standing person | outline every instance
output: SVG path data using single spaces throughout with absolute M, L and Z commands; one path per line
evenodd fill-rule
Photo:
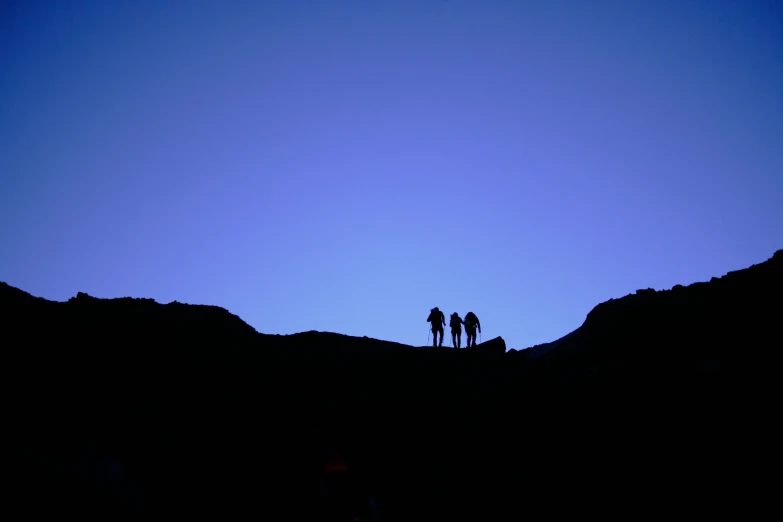
M 476 346 L 476 330 L 478 327 L 478 332 L 481 333 L 481 328 L 479 320 L 477 316 L 472 312 L 468 312 L 465 317 L 464 322 L 466 328 L 467 338 L 467 348 L 471 347 L 471 338 L 472 340 L 472 346 Z
M 450 317 L 450 322 L 452 338 L 453 345 L 456 349 L 461 347 L 461 339 L 462 327 L 463 321 L 455 311 Z
M 432 311 L 426 320 L 431 323 L 433 335 L 433 347 L 442 346 L 442 344 L 444 335 L 445 315 L 436 307 L 430 310 Z M 440 334 L 440 343 L 438 344 L 436 340 L 438 331 Z

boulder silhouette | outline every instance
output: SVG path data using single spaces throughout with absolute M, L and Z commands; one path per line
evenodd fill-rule
M 505 354 L 507 349 L 506 344 L 502 337 L 498 336 L 498 337 L 492 339 L 478 344 L 475 346 L 467 347 L 466 350 L 467 350 L 485 353 Z

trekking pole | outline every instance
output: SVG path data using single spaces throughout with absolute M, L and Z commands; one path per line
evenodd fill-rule
M 428 328 L 428 334 L 427 341 L 425 346 L 428 346 L 429 342 L 429 340 L 430 332 Z
M 480 340 L 479 344 L 481 344 L 482 340 L 481 337 L 481 333 L 479 330 L 479 336 Z

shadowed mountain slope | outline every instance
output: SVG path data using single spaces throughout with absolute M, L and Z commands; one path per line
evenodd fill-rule
M 500 337 L 468 350 L 418 348 L 385 341 L 315 331 L 286 336 L 261 334 L 223 308 L 172 303 L 164 305 L 147 299 L 96 299 L 81 293 L 66 303 L 51 302 L 0 283 L 0 302 L 4 311 L 2 337 L 13 386 L 9 416 L 16 465 L 12 467 L 17 500 L 33 511 L 88 515 L 284 516 L 294 520 L 351 520 L 337 515 L 334 474 L 325 474 L 324 455 L 340 454 L 347 464 L 345 508 L 366 520 L 380 520 L 378 505 L 390 520 L 425 520 L 467 517 L 496 520 L 512 516 L 639 513 L 699 510 L 701 514 L 718 510 L 722 463 L 719 456 L 725 446 L 720 371 L 725 342 L 750 346 L 775 330 L 780 318 L 781 251 L 772 259 L 718 279 L 662 292 L 645 291 L 596 306 L 580 329 L 553 343 L 509 353 Z
M 731 272 L 719 278 L 714 277 L 708 282 L 698 282 L 685 287 L 679 284 L 669 290 L 659 291 L 644 289 L 619 299 L 612 299 L 597 306 L 590 312 L 582 326 L 559 340 L 520 351 L 520 355 L 532 359 L 557 361 L 558 366 L 565 364 L 598 368 L 634 368 L 638 370 L 657 369 L 663 365 L 669 370 L 706 370 L 718 364 L 725 347 L 730 349 L 745 343 L 756 344 L 776 337 L 779 330 L 778 318 L 783 316 L 780 298 L 783 293 L 783 251 L 779 250 L 768 260 L 745 269 Z

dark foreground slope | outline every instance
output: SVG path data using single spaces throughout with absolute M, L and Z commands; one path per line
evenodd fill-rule
M 770 261 L 702 285 L 617 300 L 596 307 L 582 328 L 556 346 L 509 353 L 490 349 L 462 350 L 418 348 L 375 340 L 315 332 L 286 336 L 261 335 L 224 309 L 138 299 L 100 300 L 81 294 L 65 303 L 45 301 L 3 284 L 0 289 L 3 317 L 2 339 L 12 383 L 8 419 L 15 500 L 29 511 L 113 516 L 265 516 L 271 519 L 325 520 L 331 506 L 324 474 L 324 456 L 335 451 L 347 461 L 352 504 L 370 520 L 370 498 L 393 520 L 431 520 L 470 516 L 487 520 L 536 515 L 672 512 L 711 512 L 721 506 L 724 440 L 720 371 L 723 348 L 715 339 L 757 342 L 757 333 L 772 330 L 776 303 L 760 301 L 781 293 L 781 251 Z M 709 306 L 714 322 L 694 311 Z
M 777 338 L 780 327 L 779 318 L 783 316 L 783 307 L 780 300 L 783 287 L 783 251 L 777 251 L 771 259 L 742 270 L 731 272 L 719 278 L 714 277 L 708 282 L 698 282 L 685 287 L 678 285 L 669 290 L 659 291 L 648 289 L 600 304 L 590 312 L 582 326 L 559 340 L 519 352 L 525 358 L 551 362 L 557 366 L 604 368 L 608 366 L 635 372 L 655 371 L 658 366 L 667 371 L 705 371 L 719 365 L 723 349 L 734 350 L 746 347 L 758 357 L 769 350 L 754 350 Z M 662 347 L 668 354 L 662 357 Z

